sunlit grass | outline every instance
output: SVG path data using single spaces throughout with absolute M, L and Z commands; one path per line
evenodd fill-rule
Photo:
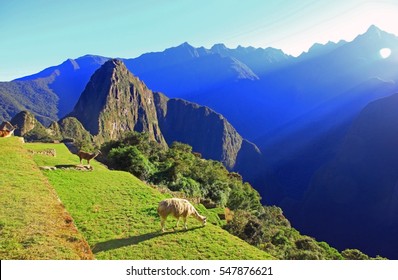
M 158 202 L 167 196 L 148 186 L 129 173 L 117 171 L 111 171 L 97 162 L 92 161 L 93 171 L 64 170 L 60 169 L 53 171 L 43 171 L 66 207 L 73 217 L 78 228 L 90 245 L 97 259 L 266 259 L 273 258 L 266 253 L 229 234 L 218 226 L 210 224 L 203 228 L 195 219 L 190 218 L 188 222 L 189 230 L 172 230 L 175 221 L 170 217 L 166 225 L 169 229 L 164 235 L 160 231 L 160 221 L 156 210 Z M 69 153 L 65 146 L 61 144 L 26 144 L 26 148 L 38 150 L 52 148 L 56 149 L 57 157 L 50 157 L 36 154 L 34 158 L 39 166 L 67 166 L 74 165 L 79 163 L 78 157 Z M 215 213 L 211 213 L 203 207 L 199 205 L 198 210 L 205 215 L 211 216 L 211 220 L 218 223 Z
M 0 149 L 3 153 L 0 165 L 0 259 L 89 259 L 93 258 L 88 246 L 80 234 L 73 225 L 71 218 L 58 200 L 54 190 L 43 175 L 31 157 L 24 148 L 22 142 L 17 137 L 0 138 Z

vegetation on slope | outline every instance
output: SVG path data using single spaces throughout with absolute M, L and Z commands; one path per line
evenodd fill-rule
M 57 116 L 58 108 L 57 110 L 58 97 L 48 86 L 52 79 L 52 76 L 45 79 L 39 79 L 28 81 L 0 82 L 0 123 L 3 121 L 8 121 L 18 113 L 24 110 L 29 110 L 34 113 L 38 120 L 45 125 L 49 125 L 51 121 L 57 120 Z
M 195 198 L 204 198 L 222 207 L 226 206 L 233 210 L 242 209 L 252 212 L 258 212 L 262 208 L 258 192 L 247 183 L 243 182 L 242 177 L 236 173 L 231 173 L 218 161 L 202 159 L 200 154 L 196 153 L 192 153 L 192 147 L 178 142 L 174 142 L 169 149 L 165 149 L 154 141 L 150 141 L 146 134 L 133 132 L 127 134 L 122 140 L 107 142 L 102 148 L 106 164 L 113 168 L 128 171 L 143 180 L 149 181 L 154 184 L 167 186 L 170 190 L 184 193 L 186 197 Z
M 371 259 L 360 251 L 351 249 L 339 252 L 324 242 L 318 242 L 309 236 L 303 236 L 291 226 L 279 207 L 260 206 L 258 194 L 236 173 L 229 173 L 220 163 L 204 160 L 187 145 L 176 143 L 167 150 L 150 142 L 144 134 L 128 134 L 125 142 L 111 142 L 102 148 L 108 155 L 109 162 L 134 166 L 130 173 L 148 171 L 140 174 L 146 179 L 155 180 L 162 185 L 173 188 L 186 196 L 209 199 L 220 207 L 210 210 L 200 205 L 196 206 L 200 213 L 208 216 L 210 224 L 204 228 L 194 219 L 189 219 L 189 230 L 171 230 L 175 222 L 169 219 L 167 232 L 162 235 L 156 210 L 159 201 L 171 195 L 160 193 L 159 189 L 150 187 L 129 173 L 109 170 L 98 162 L 92 161 L 94 171 L 79 171 L 75 169 L 79 157 L 70 153 L 63 144 L 24 144 L 29 150 L 56 149 L 56 157 L 40 154 L 35 154 L 34 159 L 39 166 L 56 166 L 57 170 L 43 171 L 74 220 L 77 227 L 88 243 L 97 259 L 267 259 L 273 256 L 283 259 Z M 90 258 L 90 253 L 82 256 L 82 247 L 88 252 L 80 235 L 71 224 L 72 219 L 65 211 L 60 217 L 58 212 L 42 207 L 43 202 L 48 208 L 53 205 L 48 201 L 36 181 L 44 180 L 44 185 L 52 200 L 56 198 L 50 186 L 34 164 L 20 142 L 17 146 L 15 138 L 1 139 L 12 152 L 3 148 L 10 156 L 1 177 L 2 190 L 1 203 L 11 207 L 2 207 L 0 214 L 0 229 L 2 233 L 1 258 L 53 259 Z M 225 225 L 218 215 L 225 204 L 235 210 L 233 218 Z M 6 188 L 9 183 L 13 177 L 13 183 L 7 187 L 24 186 L 29 182 L 32 189 L 21 195 Z M 61 229 L 71 231 L 75 235 L 59 234 L 59 227 L 50 227 L 47 222 L 53 222 L 54 216 L 61 220 Z M 26 219 L 25 224 L 36 222 L 43 227 L 39 230 L 31 232 L 35 227 L 29 227 L 18 221 Z M 15 165 L 11 166 L 15 161 L 27 174 L 15 177 Z M 22 158 L 30 159 L 30 169 L 22 165 Z M 118 158 L 118 153 L 131 156 Z M 222 224 L 232 235 L 221 229 Z M 47 214 L 36 217 L 37 212 Z
M 300 234 L 297 230 L 291 227 L 290 223 L 283 215 L 282 210 L 278 207 L 268 205 L 260 215 L 254 215 L 245 211 L 236 211 L 233 220 L 224 227 L 230 232 L 251 244 L 267 252 L 280 259 L 289 259 L 293 260 L 312 259 L 341 260 L 345 259 L 350 260 L 366 260 L 373 259 L 360 251 L 356 249 L 346 249 L 340 252 L 325 242 L 317 242 L 314 238 Z M 375 259 L 383 259 L 379 255 Z
M 93 256 L 86 242 L 73 224 L 73 220 L 59 201 L 52 187 L 43 175 L 19 139 L 15 137 L 0 138 L 0 147 L 3 156 L 0 164 L 0 259 L 92 259 Z
M 227 207 L 235 211 L 234 218 L 225 227 L 228 231 L 255 246 L 281 259 L 365 259 L 369 257 L 357 250 L 346 250 L 341 253 L 324 242 L 319 242 L 308 236 L 301 235 L 296 229 L 292 228 L 289 221 L 284 217 L 281 208 L 273 206 L 262 206 L 260 202 L 260 195 L 248 183 L 244 182 L 239 174 L 229 172 L 220 162 L 202 159 L 200 154 L 192 153 L 192 147 L 183 143 L 174 142 L 169 149 L 164 149 L 155 142 L 151 142 L 146 134 L 134 133 L 127 133 L 125 138 L 119 141 L 113 141 L 105 144 L 102 148 L 107 164 L 113 168 L 128 171 L 145 180 L 158 185 L 164 185 L 172 191 L 182 192 L 184 196 L 201 200 L 205 199 L 220 207 Z
M 166 225 L 169 229 L 164 235 L 160 231 L 160 220 L 156 211 L 158 202 L 169 196 L 149 186 L 127 172 L 111 171 L 104 166 L 94 161 L 90 162 L 95 170 L 90 172 L 78 171 L 70 168 L 79 163 L 78 157 L 72 154 L 61 144 L 43 144 L 35 143 L 26 145 L 29 149 L 40 150 L 51 148 L 57 151 L 57 157 L 50 157 L 43 155 L 35 155 L 34 158 L 38 165 L 56 166 L 57 170 L 43 172 L 54 187 L 67 210 L 71 213 L 78 228 L 90 245 L 97 259 L 271 259 L 270 255 L 252 246 L 210 222 L 218 223 L 215 215 L 201 206 L 196 206 L 202 214 L 212 217 L 207 226 L 203 227 L 195 220 L 191 218 L 188 221 L 188 231 L 174 231 L 170 229 L 176 221 L 170 218 Z

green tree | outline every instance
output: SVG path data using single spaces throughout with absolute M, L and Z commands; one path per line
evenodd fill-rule
M 148 158 L 143 155 L 135 146 L 129 146 L 116 148 L 111 149 L 108 155 L 108 159 L 110 162 L 113 168 L 127 171 L 133 174 L 142 180 L 146 180 L 155 172 L 155 168 L 152 163 L 148 159 Z

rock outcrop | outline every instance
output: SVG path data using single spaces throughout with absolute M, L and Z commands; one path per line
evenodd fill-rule
M 132 75 L 121 61 L 117 60 L 109 60 L 99 69 L 94 73 L 69 117 L 74 117 L 80 121 L 83 125 L 94 137 L 95 142 L 99 144 L 112 140 L 120 139 L 124 133 L 128 131 L 135 131 L 148 133 L 151 139 L 165 145 L 165 141 L 158 125 L 156 110 L 153 100 L 153 93 L 137 78 Z

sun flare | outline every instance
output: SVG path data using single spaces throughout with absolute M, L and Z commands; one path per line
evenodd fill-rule
M 379 52 L 381 57 L 384 59 L 388 58 L 391 54 L 391 49 L 389 48 L 381 48 Z

